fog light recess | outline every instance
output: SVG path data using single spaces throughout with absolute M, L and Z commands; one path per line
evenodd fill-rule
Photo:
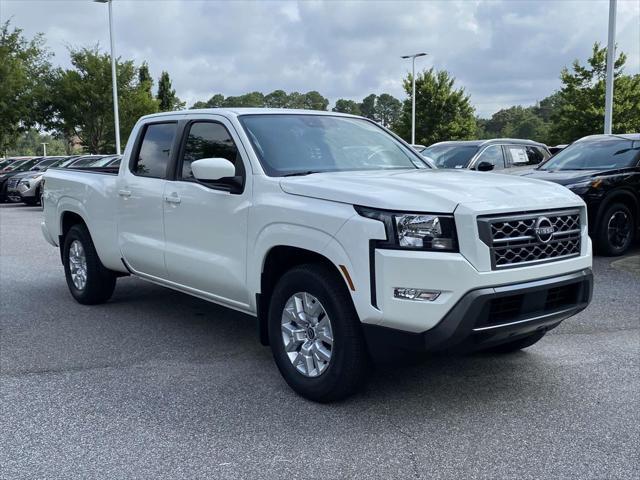
M 410 288 L 401 288 L 397 287 L 393 289 L 394 293 L 394 298 L 406 300 L 426 302 L 431 302 L 437 299 L 440 295 L 441 291 L 426 290 L 422 289 Z

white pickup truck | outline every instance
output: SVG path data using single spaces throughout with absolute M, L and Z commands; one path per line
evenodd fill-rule
M 390 349 L 515 351 L 534 344 L 549 330 L 587 306 L 592 293 L 591 251 L 584 201 L 560 185 L 513 176 L 491 175 L 469 171 L 433 170 L 408 144 L 375 123 L 363 118 L 326 112 L 248 109 L 212 109 L 165 113 L 142 117 L 133 130 L 118 172 L 48 169 L 45 182 L 43 234 L 49 243 L 60 248 L 68 286 L 75 300 L 89 305 L 108 301 L 119 276 L 132 275 L 257 317 L 260 341 L 271 348 L 278 368 L 293 390 L 314 401 L 332 401 L 354 392 L 367 376 L 371 358 Z

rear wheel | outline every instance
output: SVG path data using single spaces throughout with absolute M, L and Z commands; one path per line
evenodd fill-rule
M 63 260 L 66 280 L 72 296 L 81 304 L 97 304 L 106 302 L 113 294 L 117 277 L 115 273 L 107 269 L 100 261 L 89 233 L 86 227 L 78 224 L 71 227 L 64 240 L 63 249 Z
M 275 361 L 283 377 L 294 391 L 310 400 L 324 402 L 339 400 L 357 391 L 365 379 L 368 372 L 368 358 L 359 320 L 348 291 L 342 279 L 328 267 L 310 264 L 296 267 L 284 274 L 275 287 L 269 307 L 269 339 Z
M 597 248 L 603 255 L 610 256 L 618 256 L 627 252 L 633 243 L 636 228 L 635 219 L 631 210 L 625 205 L 621 203 L 614 203 L 606 209 L 597 228 L 596 236 Z
M 532 334 L 514 341 L 506 343 L 484 350 L 485 352 L 496 353 L 500 353 L 502 354 L 515 352 L 524 349 L 533 345 L 543 338 L 546 332 L 539 332 Z

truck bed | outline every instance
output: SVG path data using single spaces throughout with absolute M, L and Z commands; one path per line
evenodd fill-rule
M 93 240 L 102 263 L 108 268 L 119 271 L 123 270 L 117 238 L 117 224 L 116 220 L 118 200 L 117 188 L 118 182 L 118 168 L 69 168 L 65 169 L 51 168 L 46 171 L 45 176 L 44 199 L 43 203 L 45 228 L 50 234 L 51 242 L 58 245 L 64 222 L 63 212 L 72 212 L 83 218 L 93 235 Z

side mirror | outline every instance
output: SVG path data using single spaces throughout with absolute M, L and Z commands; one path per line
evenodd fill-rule
M 494 169 L 494 165 L 489 162 L 485 161 L 480 161 L 476 168 L 479 171 L 490 171 Z
M 229 160 L 222 158 L 207 158 L 194 161 L 191 164 L 192 173 L 197 180 L 205 182 L 210 181 L 216 181 L 221 179 L 235 176 L 235 167 Z

